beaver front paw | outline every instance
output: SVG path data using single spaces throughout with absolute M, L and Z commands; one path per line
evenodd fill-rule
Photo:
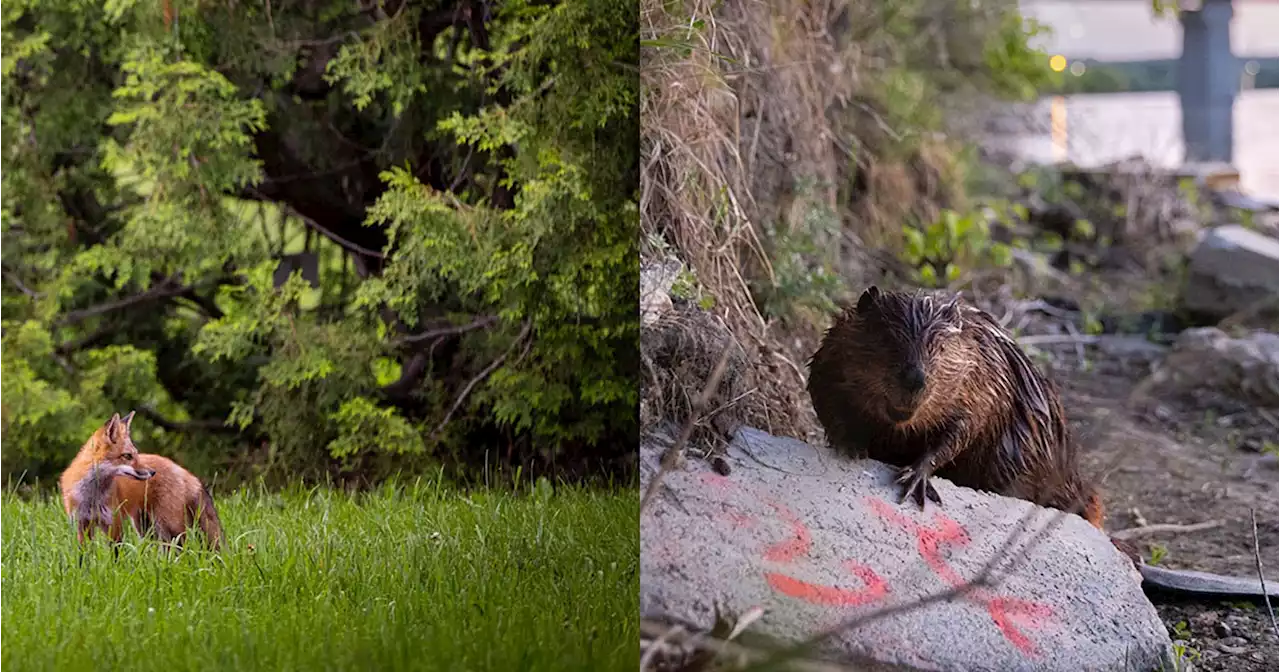
M 896 483 L 905 486 L 900 499 L 898 503 L 905 503 L 909 496 L 914 498 L 923 512 L 926 498 L 941 507 L 940 496 L 930 482 L 930 474 L 920 464 L 901 468 Z

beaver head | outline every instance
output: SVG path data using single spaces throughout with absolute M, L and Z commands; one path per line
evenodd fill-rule
M 864 291 L 857 302 L 853 339 L 857 344 L 858 358 L 847 363 L 852 370 L 850 382 L 867 401 L 868 410 L 881 412 L 893 424 L 909 423 L 932 396 L 959 394 L 964 384 L 963 376 L 971 369 L 972 355 L 962 342 L 962 308 L 958 298 L 944 299 L 924 293 L 887 292 L 872 286 Z

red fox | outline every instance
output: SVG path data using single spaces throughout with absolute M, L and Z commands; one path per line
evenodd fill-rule
M 78 539 L 82 542 L 99 529 L 105 530 L 114 543 L 121 541 L 124 519 L 128 519 L 140 536 L 152 531 L 161 543 L 180 545 L 187 529 L 197 524 L 211 548 L 217 551 L 221 545 L 223 533 L 211 496 L 198 478 L 171 460 L 158 455 L 140 454 L 131 439 L 130 430 L 134 411 L 123 418 L 117 413 L 91 436 L 61 476 L 60 483 L 65 511 L 76 525 Z

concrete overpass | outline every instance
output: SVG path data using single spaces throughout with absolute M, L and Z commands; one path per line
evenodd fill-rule
M 1195 9 L 1183 9 L 1178 18 L 1182 28 L 1182 50 L 1177 62 L 1176 90 L 1181 103 L 1183 136 L 1187 162 L 1233 162 L 1233 107 L 1240 85 L 1244 61 L 1232 51 L 1230 29 L 1236 4 L 1276 4 L 1279 0 L 1199 0 Z M 1118 2 L 1131 0 L 1075 0 L 1077 5 Z M 1034 5 L 1036 0 L 1023 0 L 1023 5 Z

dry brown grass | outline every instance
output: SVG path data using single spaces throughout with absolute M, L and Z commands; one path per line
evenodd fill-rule
M 765 230 L 795 233 L 817 207 L 839 219 L 813 241 L 828 257 L 820 262 L 837 271 L 853 289 L 883 278 L 873 248 L 894 247 L 905 217 L 932 218 L 951 197 L 948 185 L 954 182 L 947 143 L 929 138 L 916 140 L 914 150 L 893 159 L 884 148 L 902 138 L 876 110 L 866 86 L 886 60 L 874 38 L 858 34 L 858 26 L 880 9 L 840 0 L 815 3 L 797 0 L 727 3 L 719 6 L 707 0 L 668 2 L 642 0 L 642 163 L 641 202 L 645 259 L 678 256 L 716 303 L 711 310 L 726 333 L 690 313 L 645 330 L 641 343 L 651 361 L 646 428 L 659 421 L 682 422 L 688 404 L 671 404 L 696 392 L 677 389 L 684 383 L 700 389 L 695 366 L 662 374 L 657 359 L 702 362 L 717 358 L 697 348 L 727 336 L 742 355 L 731 367 L 735 393 L 748 396 L 734 401 L 738 420 L 776 434 L 805 439 L 816 437 L 817 424 L 804 389 L 806 362 L 829 317 L 810 310 L 785 326 L 768 320 L 752 296 L 751 283 L 779 286 Z M 695 348 L 673 358 L 665 348 L 674 340 Z
M 741 150 L 739 123 L 741 111 L 739 93 L 730 82 L 724 57 L 740 61 L 750 51 L 742 34 L 729 29 L 712 12 L 712 3 L 701 0 L 685 3 L 686 17 L 670 16 L 662 3 L 644 0 L 641 15 L 643 39 L 686 42 L 687 54 L 678 46 L 647 47 L 642 50 L 642 117 L 643 121 L 641 206 L 646 243 L 643 255 L 659 254 L 652 242 L 669 240 L 706 290 L 716 298 L 716 321 L 691 318 L 664 321 L 642 335 L 642 346 L 649 361 L 666 360 L 677 366 L 684 359 L 700 361 L 706 358 L 696 345 L 724 348 L 719 339 L 708 335 L 724 325 L 723 335 L 741 352 L 743 361 L 730 369 L 743 372 L 753 403 L 741 420 L 777 433 L 804 437 L 815 424 L 803 406 L 803 377 L 797 364 L 787 359 L 783 349 L 770 335 L 742 272 L 743 264 L 755 264 L 769 272 L 770 263 L 751 219 L 757 206 L 752 196 L 751 171 Z M 673 389 L 659 382 L 645 396 L 662 409 L 670 409 L 673 398 L 690 398 L 694 391 Z M 670 342 L 691 344 L 695 349 L 662 358 Z M 688 374 L 672 373 L 671 380 L 688 380 Z M 704 23 L 701 31 L 691 28 L 696 21 Z M 683 417 L 663 418 L 679 422 Z

